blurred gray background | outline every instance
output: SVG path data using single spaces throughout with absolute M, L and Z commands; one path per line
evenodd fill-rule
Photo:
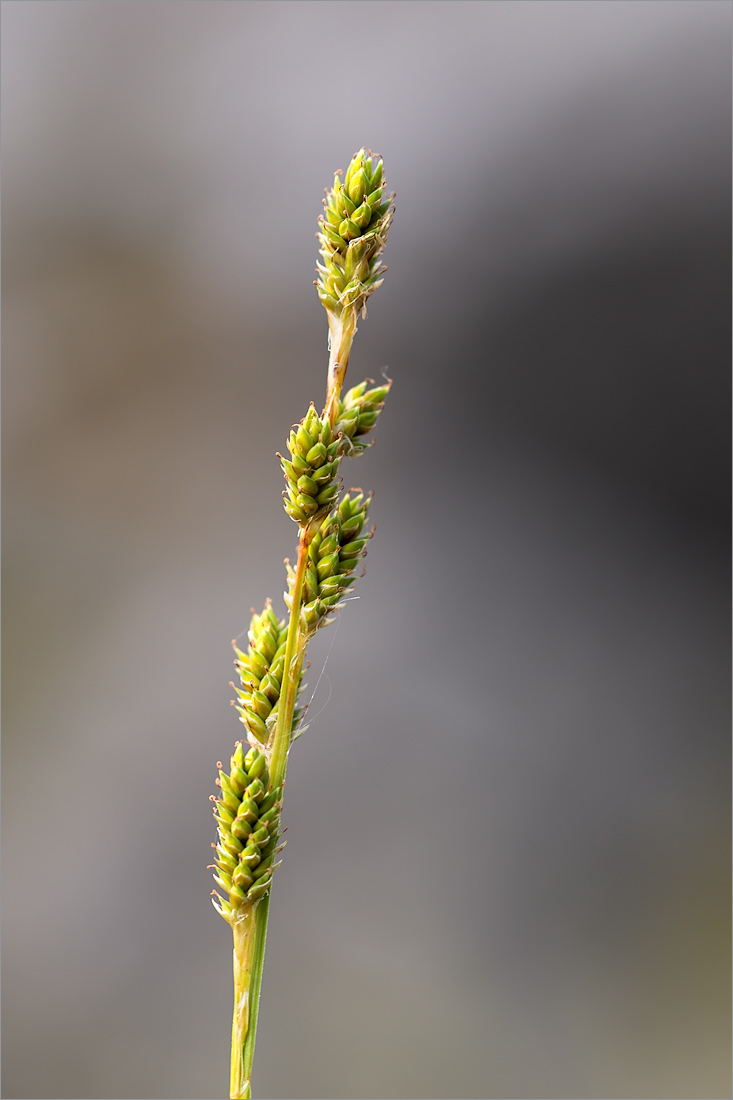
M 373 488 L 377 532 L 356 601 L 312 645 L 313 723 L 292 753 L 285 813 L 289 842 L 274 891 L 254 1085 L 257 1097 L 724 1097 L 730 1094 L 729 396 L 730 3 L 724 2 L 465 3 L 11 2 L 2 3 L 4 380 L 4 1097 L 219 1098 L 227 1092 L 231 995 L 230 931 L 210 907 L 210 792 L 241 728 L 230 708 L 231 638 L 247 628 L 251 606 L 279 596 L 296 529 L 280 507 L 281 476 L 274 452 L 325 385 L 326 319 L 312 286 L 321 191 L 361 144 L 381 152 L 398 198 L 385 285 L 372 300 L 352 355 L 351 382 L 386 371 L 396 380 L 373 449 L 346 472 L 348 483 Z

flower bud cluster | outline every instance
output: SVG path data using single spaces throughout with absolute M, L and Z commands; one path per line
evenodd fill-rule
M 330 509 L 339 492 L 338 473 L 340 462 L 340 438 L 334 432 L 327 417 L 321 418 L 312 404 L 308 413 L 300 425 L 291 430 L 287 445 L 291 457 L 290 462 L 280 456 L 287 487 L 284 493 L 286 512 L 302 526 Z
M 354 571 L 359 561 L 365 555 L 365 546 L 372 533 L 362 534 L 371 500 L 361 493 L 345 494 L 339 505 L 323 522 L 311 541 L 308 550 L 309 555 L 305 574 L 303 604 L 301 610 L 301 627 L 307 635 L 312 635 L 318 627 L 327 624 L 327 614 L 336 608 L 343 595 L 355 580 Z M 288 564 L 288 591 L 284 596 L 287 606 L 291 608 L 294 572 Z
M 216 909 L 225 919 L 231 922 L 237 909 L 261 899 L 268 891 L 271 883 L 277 846 L 282 796 L 282 787 L 268 791 L 269 779 L 266 756 L 254 746 L 244 755 L 242 744 L 238 743 L 230 761 L 230 773 L 226 775 L 220 762 L 218 784 L 221 794 L 215 798 L 214 815 L 218 823 L 218 842 L 215 846 L 216 855 L 214 880 L 230 896 L 227 901 L 216 892 L 213 901 Z
M 384 400 L 393 384 L 390 380 L 384 385 L 367 390 L 367 380 L 349 390 L 338 403 L 334 431 L 341 433 L 343 438 L 342 450 L 345 454 L 358 455 L 370 446 L 372 442 L 366 442 L 361 438 L 373 429 L 384 405 Z
M 287 626 L 284 620 L 278 620 L 268 600 L 262 613 L 253 615 L 248 635 L 249 647 L 247 654 L 234 645 L 236 656 L 235 663 L 242 687 L 238 689 L 234 684 L 239 701 L 235 705 L 247 730 L 249 743 L 267 744 L 276 720 L 283 676 L 287 633 Z
M 384 246 L 393 212 L 392 195 L 383 202 L 383 163 L 381 159 L 374 161 L 369 150 L 361 149 L 352 159 L 342 183 L 337 172 L 331 190 L 324 201 L 325 214 L 320 216 L 318 237 L 322 262 L 317 262 L 317 287 L 319 296 L 326 309 L 338 315 L 348 306 L 354 306 L 357 312 L 363 307 L 368 297 L 381 283 L 381 263 L 378 257 Z

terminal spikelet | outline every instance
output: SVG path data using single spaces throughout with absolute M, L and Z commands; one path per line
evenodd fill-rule
M 292 459 L 287 460 L 280 456 L 287 487 L 283 494 L 286 512 L 302 527 L 328 512 L 339 492 L 338 471 L 341 459 L 341 437 L 335 434 L 328 417 L 320 417 L 316 410 L 313 404 L 302 422 L 291 430 L 287 445 Z
M 228 774 L 220 768 L 217 783 L 221 793 L 215 800 L 214 815 L 218 824 L 214 881 L 228 894 L 228 900 L 214 891 L 213 904 L 223 918 L 231 924 L 239 912 L 264 897 L 270 887 L 277 847 L 282 795 L 282 786 L 271 790 L 266 756 L 254 746 L 245 754 L 241 743 L 237 743 Z
M 365 553 L 365 547 L 372 533 L 362 534 L 371 499 L 359 492 L 352 495 L 347 492 L 337 507 L 329 514 L 313 537 L 308 548 L 308 561 L 305 574 L 303 602 L 300 615 L 301 628 L 306 636 L 311 636 L 319 627 L 328 623 L 327 615 L 337 607 L 344 594 L 355 580 L 354 570 Z M 288 563 L 288 591 L 284 596 L 287 606 L 292 607 L 292 592 L 295 575 Z
M 319 238 L 321 261 L 317 265 L 317 290 L 322 303 L 329 312 L 339 315 L 347 308 L 352 307 L 356 314 L 363 309 L 369 296 L 382 283 L 382 270 L 379 256 L 384 246 L 393 214 L 392 196 L 384 199 L 383 161 L 363 148 L 353 156 L 342 183 L 337 172 L 332 188 L 324 201 L 324 214 L 319 217 Z
M 361 438 L 374 428 L 392 384 L 391 379 L 384 385 L 367 390 L 368 379 L 349 390 L 337 405 L 334 431 L 342 433 L 342 449 L 345 454 L 357 456 L 372 445 Z
M 248 730 L 248 741 L 253 744 L 267 745 L 276 721 L 284 668 L 287 628 L 285 621 L 277 619 L 268 600 L 262 613 L 253 615 L 248 633 L 249 645 L 247 654 L 234 645 L 236 656 L 235 664 L 242 686 L 238 689 L 234 684 L 239 701 L 236 705 L 241 720 Z

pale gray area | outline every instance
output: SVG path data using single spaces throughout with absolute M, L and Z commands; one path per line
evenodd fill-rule
M 339 621 L 312 645 L 311 689 L 329 658 L 288 774 L 285 863 L 276 876 L 255 1073 L 255 1095 L 280 1098 L 719 1097 L 730 1096 L 729 398 L 730 4 L 713 2 L 266 3 L 5 1 L 2 6 L 4 574 L 3 937 L 3 1097 L 203 1098 L 227 1094 L 231 997 L 230 932 L 209 904 L 212 781 L 241 729 L 230 707 L 231 637 L 247 629 L 250 607 L 280 596 L 296 530 L 281 508 L 278 460 L 289 425 L 325 393 L 326 321 L 311 284 L 321 190 L 363 143 L 382 153 L 398 207 L 386 255 L 389 272 L 359 330 L 350 377 L 388 373 L 396 380 L 372 451 L 345 470 L 346 482 L 376 490 L 367 572 Z

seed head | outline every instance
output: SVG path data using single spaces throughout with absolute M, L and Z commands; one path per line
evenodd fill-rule
M 327 513 L 334 503 L 339 491 L 338 472 L 341 459 L 341 437 L 335 434 L 327 417 L 320 417 L 312 404 L 308 413 L 301 423 L 291 430 L 287 445 L 292 459 L 280 458 L 287 486 L 285 493 L 285 510 L 301 527 Z
M 317 264 L 319 297 L 327 310 L 339 317 L 346 307 L 353 307 L 357 314 L 365 305 L 367 298 L 382 283 L 380 254 L 385 244 L 393 212 L 393 195 L 384 198 L 383 162 L 363 147 L 352 159 L 342 183 L 337 172 L 331 190 L 324 201 L 325 210 L 319 221 L 320 260 Z
M 262 613 L 253 615 L 249 631 L 249 646 L 247 654 L 235 646 L 236 658 L 235 662 L 242 688 L 235 687 L 239 702 L 235 705 L 241 719 L 248 731 L 248 740 L 251 745 L 267 745 L 277 718 L 277 706 L 279 702 L 283 675 L 287 634 L 287 625 L 284 620 L 278 620 L 268 601 Z
M 342 434 L 342 450 L 344 454 L 359 455 L 372 444 L 361 438 L 374 428 L 392 384 L 391 379 L 384 385 L 367 390 L 367 380 L 350 389 L 338 403 L 334 431 Z
M 321 626 L 329 622 L 328 614 L 335 609 L 348 589 L 356 579 L 354 571 L 364 553 L 370 534 L 362 534 L 370 502 L 362 493 L 347 494 L 323 522 L 309 544 L 309 559 L 306 567 L 300 625 L 305 635 L 310 636 Z M 288 592 L 283 595 L 287 606 L 291 608 L 294 571 L 288 565 Z
M 229 896 L 227 900 L 215 892 L 213 903 L 218 912 L 231 924 L 237 911 L 263 898 L 270 888 L 278 839 L 282 787 L 270 790 L 266 756 L 258 749 L 252 746 L 246 754 L 240 742 L 231 758 L 229 774 L 220 769 L 217 783 L 221 792 L 214 812 L 218 825 L 214 880 Z

